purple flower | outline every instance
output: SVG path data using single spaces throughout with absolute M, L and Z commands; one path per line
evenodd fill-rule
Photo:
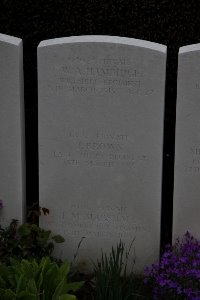
M 200 242 L 196 239 L 187 231 L 182 240 L 178 239 L 177 240 L 174 246 L 167 245 L 166 249 L 161 258 L 159 263 L 153 264 L 151 268 L 146 268 L 145 271 L 146 277 L 144 281 L 147 284 L 151 286 L 154 297 L 153 299 L 177 299 L 196 300 L 200 300 Z

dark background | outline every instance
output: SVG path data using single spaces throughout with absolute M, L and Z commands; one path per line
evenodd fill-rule
M 162 218 L 162 245 L 171 240 L 172 207 L 173 191 L 174 146 L 175 124 L 176 92 L 177 64 L 177 56 L 179 47 L 186 45 L 200 42 L 200 4 L 198 0 L 115 0 L 111 1 L 107 0 L 15 0 L 0 0 L 0 32 L 6 34 L 22 38 L 24 45 L 25 100 L 26 140 L 27 180 L 27 200 L 28 204 L 38 201 L 38 158 L 37 135 L 37 46 L 41 40 L 74 35 L 110 35 L 123 36 L 147 40 L 163 44 L 168 46 L 167 74 L 166 91 L 165 120 L 164 145 L 163 167 Z

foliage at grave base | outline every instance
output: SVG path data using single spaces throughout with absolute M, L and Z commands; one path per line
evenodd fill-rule
M 69 293 L 70 291 L 74 293 L 82 287 L 84 283 L 82 282 L 68 282 L 67 277 L 70 271 L 70 263 L 66 262 L 59 267 L 56 263 L 51 261 L 48 257 L 44 257 L 38 263 L 35 259 L 31 261 L 27 260 L 16 261 L 18 260 L 11 259 L 9 266 L 1 265 L 0 268 L 0 299 L 9 300 L 75 300 L 77 299 L 75 295 Z
M 164 253 L 161 258 L 160 263 L 153 264 L 151 268 L 146 268 L 146 276 L 145 283 L 151 286 L 153 295 L 153 299 L 161 299 L 166 300 L 170 299 L 183 300 L 200 300 L 200 241 L 196 240 L 188 231 L 184 236 L 182 240 L 177 239 L 175 245 L 171 247 L 170 245 L 166 246 L 166 249 Z
M 127 271 L 128 261 L 132 244 L 131 245 L 128 251 L 126 251 L 124 243 L 121 240 L 117 245 L 116 249 L 112 248 L 111 253 L 108 255 L 102 252 L 101 258 L 94 266 L 94 272 L 96 284 L 96 300 L 127 300 L 146 299 L 146 297 L 142 296 L 140 292 L 142 286 L 141 280 L 138 280 L 132 271 L 129 275 Z M 133 268 L 135 261 L 133 261 L 132 269 Z
M 17 220 L 12 220 L 9 226 L 5 228 L 0 227 L 0 263 L 8 264 L 11 257 L 18 259 L 34 258 L 39 259 L 45 256 L 51 256 L 52 252 L 54 248 L 54 242 L 59 243 L 64 242 L 64 238 L 59 235 L 52 236 L 50 230 L 45 230 L 41 228 L 35 224 L 22 224 L 20 227 Z

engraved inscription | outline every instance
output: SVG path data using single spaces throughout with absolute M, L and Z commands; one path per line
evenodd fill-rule
M 195 85 L 195 89 L 200 89 L 200 83 L 198 82 L 196 82 Z
M 55 86 L 57 92 L 62 91 L 62 90 L 78 94 L 91 93 L 103 93 L 114 94 L 122 90 L 126 93 L 131 94 L 137 94 L 140 89 L 141 78 L 140 78 L 138 70 L 133 66 L 132 62 L 127 59 L 123 57 L 115 58 L 107 58 L 99 59 L 91 57 L 84 58 L 76 57 L 68 57 L 66 64 L 62 65 L 56 67 L 56 78 L 55 76 L 56 88 Z
M 144 154 L 136 155 L 133 151 L 135 150 L 130 147 L 130 138 L 127 133 L 118 133 L 114 132 L 100 131 L 88 132 L 81 130 L 68 130 L 65 135 L 66 139 L 66 150 L 60 149 L 54 149 L 53 153 L 53 157 L 59 161 L 62 161 L 64 164 L 74 166 L 99 167 L 107 168 L 118 167 L 134 168 L 138 163 L 143 163 L 147 160 L 147 156 Z
M 199 174 L 200 172 L 200 148 L 196 147 L 191 147 L 190 150 L 191 157 L 190 160 L 190 165 L 186 167 L 186 172 L 195 174 Z
M 81 238 L 79 237 L 106 238 L 133 238 L 135 234 L 139 232 L 148 231 L 148 227 L 142 224 L 139 224 L 133 221 L 129 214 L 128 207 L 119 205 L 111 206 L 107 205 L 95 207 L 95 209 L 93 209 L 87 205 L 80 204 L 76 203 L 69 206 L 67 210 L 62 211 L 56 219 L 59 220 L 59 224 L 56 225 L 62 228 L 62 233 L 66 236 L 74 237 Z M 48 225 L 51 226 L 50 222 Z

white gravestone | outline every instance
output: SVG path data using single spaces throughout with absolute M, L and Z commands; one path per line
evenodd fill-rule
M 166 46 L 145 41 L 128 38 L 105 36 L 82 36 L 49 40 L 41 42 L 38 49 L 39 87 L 39 165 L 40 205 L 50 209 L 50 215 L 42 218 L 40 224 L 64 236 L 66 240 L 65 246 L 61 245 L 59 255 L 64 258 L 72 259 L 81 237 L 85 237 L 79 251 L 78 257 L 80 264 L 87 266 L 90 261 L 99 257 L 101 248 L 106 252 L 121 239 L 128 247 L 133 239 L 136 238 L 134 245 L 136 256 L 136 269 L 140 271 L 145 265 L 153 262 L 159 255 L 160 235 L 161 189 L 163 134 L 163 123 L 165 78 Z
M 24 114 L 23 91 L 23 57 L 22 40 L 8 35 L 0 34 L 0 198 L 3 202 L 3 209 L 0 209 L 0 225 L 7 226 L 12 219 L 18 219 L 21 223 L 24 219 L 25 184 L 24 130 Z
M 194 235 L 200 239 L 200 155 L 200 44 L 195 45 L 185 46 L 180 48 L 179 52 L 178 75 L 177 100 L 176 134 L 175 159 L 174 197 L 173 228 L 173 235 L 174 241 L 178 236 L 182 236 L 186 231 L 190 231 Z

